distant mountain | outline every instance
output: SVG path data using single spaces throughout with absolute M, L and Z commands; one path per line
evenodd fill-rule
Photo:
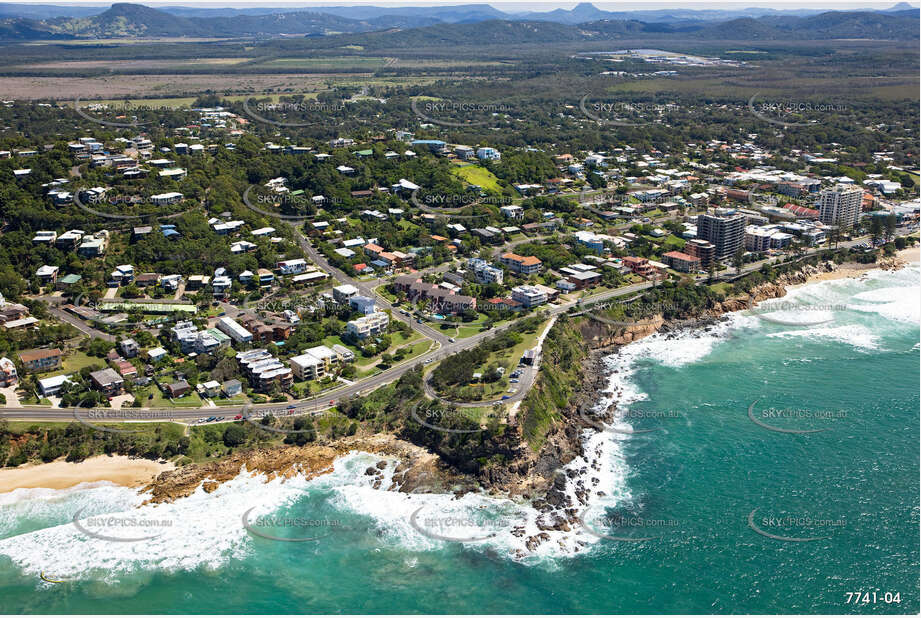
M 44 22 L 28 19 L 17 18 L 13 19 L 0 19 L 0 40 L 9 41 L 51 40 L 58 39 L 72 39 L 73 37 L 69 35 L 53 32 Z
M 415 6 L 399 7 L 351 6 L 339 6 L 315 7 L 311 9 L 319 12 L 359 20 L 369 20 L 387 16 L 417 17 L 436 20 L 448 23 L 464 23 L 508 18 L 509 15 L 486 4 L 468 4 L 455 6 L 433 6 L 429 7 Z
M 718 23 L 705 22 L 693 24 L 648 23 L 635 20 L 602 20 L 572 25 L 546 21 L 532 22 L 497 20 L 472 24 L 440 24 L 428 27 L 399 31 L 348 35 L 328 43 L 340 46 L 344 42 L 362 45 L 367 49 L 440 48 L 474 44 L 501 45 L 615 40 L 654 36 L 658 39 L 676 38 L 708 40 L 790 40 L 856 38 L 915 40 L 919 38 L 919 17 L 877 13 L 849 13 L 830 12 L 814 16 L 745 18 Z M 320 47 L 324 42 L 315 42 Z
M 198 36 L 202 35 L 195 23 L 190 20 L 138 4 L 116 3 L 103 13 L 85 18 L 58 18 L 47 22 L 54 31 L 79 37 L 98 38 L 133 37 Z
M 546 12 L 531 12 L 514 14 L 509 18 L 530 21 L 554 21 L 560 23 L 575 24 L 603 20 L 633 20 L 649 22 L 662 22 L 669 23 L 715 21 L 723 21 L 744 17 L 759 17 L 769 15 L 802 16 L 818 14 L 823 10 L 811 9 L 795 9 L 781 10 L 757 7 L 742 9 L 688 9 L 676 8 L 649 10 L 617 11 L 606 11 L 599 9 L 590 3 L 582 3 L 570 10 L 562 9 Z
M 888 12 L 894 12 L 912 10 L 919 10 L 906 2 L 901 2 L 883 11 Z
M 839 12 L 835 11 L 807 17 L 764 17 L 756 19 L 739 19 L 717 24 L 709 24 L 693 33 L 695 37 L 709 39 L 726 38 L 740 40 L 772 40 L 813 38 L 818 39 L 853 38 L 876 39 L 910 40 L 919 38 L 919 25 L 917 12 L 914 16 L 873 12 Z
M 41 20 L 62 17 L 86 17 L 99 14 L 107 10 L 108 5 L 90 6 L 81 6 L 77 5 L 71 6 L 35 4 L 10 3 L 0 3 L 0 18 L 8 17 Z
M 60 17 L 48 19 L 12 18 L 0 21 L 0 40 L 28 40 L 62 37 L 105 39 L 127 37 L 325 37 L 341 34 L 360 38 L 356 43 L 380 49 L 390 46 L 394 48 L 469 45 L 475 42 L 483 45 L 617 39 L 646 34 L 662 36 L 676 35 L 707 40 L 760 40 L 856 38 L 918 40 L 919 10 L 898 5 L 887 11 L 833 11 L 815 15 L 793 16 L 788 14 L 737 17 L 720 21 L 676 18 L 695 11 L 672 11 L 672 21 L 610 18 L 613 13 L 600 10 L 590 3 L 582 3 L 570 10 L 561 9 L 542 14 L 550 19 L 516 20 L 486 5 L 471 5 L 436 7 L 325 7 L 321 11 L 337 11 L 344 14 L 303 10 L 254 14 L 239 12 L 227 16 L 222 8 L 207 16 L 190 16 L 130 3 L 117 3 L 101 13 L 82 17 Z M 505 17 L 482 20 L 486 14 L 498 14 Z M 564 24 L 563 19 L 579 21 Z M 637 13 L 618 13 L 633 16 Z
M 220 37 L 302 35 L 323 35 L 343 33 L 365 32 L 395 28 L 408 28 L 430 25 L 438 22 L 429 18 L 413 18 L 400 15 L 389 16 L 383 15 L 367 22 L 328 14 L 306 11 L 260 14 L 215 15 L 208 17 L 186 17 L 137 4 L 117 3 L 98 15 L 80 18 L 58 18 L 44 22 L 51 32 L 83 38 L 150 37 Z

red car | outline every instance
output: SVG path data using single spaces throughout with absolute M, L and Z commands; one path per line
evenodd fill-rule
M 240 414 L 239 414 L 234 417 L 234 420 L 240 420 L 242 419 L 242 415 Z

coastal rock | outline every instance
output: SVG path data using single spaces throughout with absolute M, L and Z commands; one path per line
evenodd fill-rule
M 237 452 L 220 461 L 189 465 L 162 473 L 143 490 L 151 494 L 148 503 L 170 502 L 191 495 L 200 486 L 207 492 L 212 492 L 219 486 L 243 473 L 262 474 L 269 480 L 279 478 L 284 479 L 300 476 L 310 479 L 332 471 L 334 459 L 350 452 L 359 451 L 395 457 L 405 461 L 421 460 L 435 457 L 426 450 L 388 434 L 377 434 L 369 437 L 353 436 L 342 438 L 325 445 L 266 447 Z M 370 476 L 380 475 L 380 471 L 371 466 L 364 472 Z

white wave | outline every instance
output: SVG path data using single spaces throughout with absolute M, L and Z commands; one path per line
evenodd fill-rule
M 392 546 L 417 551 L 442 549 L 462 541 L 463 547 L 474 550 L 491 550 L 512 560 L 554 566 L 553 559 L 582 552 L 598 540 L 575 526 L 567 530 L 546 530 L 557 514 L 543 514 L 527 502 L 473 492 L 457 497 L 452 494 L 413 494 L 382 490 L 392 482 L 394 465 L 390 465 L 382 471 L 384 479 L 380 490 L 365 484 L 343 486 L 336 477 L 355 479 L 360 472 L 381 458 L 363 453 L 353 453 L 336 460 L 336 471 L 323 482 L 335 491 L 330 503 L 337 508 L 368 517 L 374 521 L 380 537 Z M 592 485 L 610 490 L 611 485 L 622 484 L 611 468 L 598 467 L 595 471 L 588 460 L 577 459 L 563 469 L 587 467 L 596 481 Z M 528 539 L 543 533 L 550 537 L 531 551 L 527 546 Z M 565 493 L 579 505 L 574 482 L 570 482 Z M 597 434 L 587 445 L 596 453 L 595 442 L 605 438 Z
M 79 514 L 84 527 L 111 537 L 132 538 L 160 534 L 156 538 L 135 542 L 116 542 L 94 538 L 83 533 L 71 522 L 0 540 L 0 555 L 5 555 L 26 572 L 37 574 L 43 571 L 67 578 L 94 578 L 113 581 L 122 573 L 153 569 L 172 571 L 205 567 L 216 568 L 235 556 L 243 555 L 251 543 L 242 526 L 242 515 L 248 508 L 273 509 L 303 494 L 306 483 L 301 477 L 284 481 L 276 479 L 266 483 L 264 476 L 244 474 L 221 485 L 210 495 L 200 488 L 192 495 L 169 504 L 147 505 L 106 512 L 106 516 L 121 520 L 155 520 L 159 525 L 134 528 L 92 528 L 87 519 L 89 511 Z M 80 511 L 75 504 L 71 518 Z
M 858 324 L 845 324 L 847 325 L 831 326 L 785 331 L 767 334 L 767 337 L 787 339 L 801 338 L 816 341 L 832 341 L 841 343 L 865 350 L 879 350 L 879 339 L 868 327 Z
M 901 300 L 911 291 L 909 289 L 898 287 L 888 287 L 859 293 L 853 296 L 851 300 L 873 303 L 889 303 Z
M 0 495 L 0 539 L 15 530 L 24 527 L 43 527 L 69 521 L 77 511 L 83 510 L 87 515 L 122 510 L 140 505 L 145 498 L 135 490 L 104 481 L 83 484 L 60 490 L 41 488 L 17 489 Z
M 888 320 L 912 324 L 918 324 L 921 320 L 921 287 L 915 286 L 913 287 L 895 287 L 876 289 L 860 293 L 852 297 L 852 302 L 848 305 L 849 309 L 865 314 L 876 314 Z

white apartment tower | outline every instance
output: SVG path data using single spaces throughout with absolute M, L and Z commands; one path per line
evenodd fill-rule
M 859 187 L 843 185 L 838 185 L 833 189 L 825 189 L 818 195 L 816 206 L 820 213 L 820 220 L 827 225 L 836 225 L 843 229 L 851 228 L 857 225 L 862 204 L 863 190 Z

